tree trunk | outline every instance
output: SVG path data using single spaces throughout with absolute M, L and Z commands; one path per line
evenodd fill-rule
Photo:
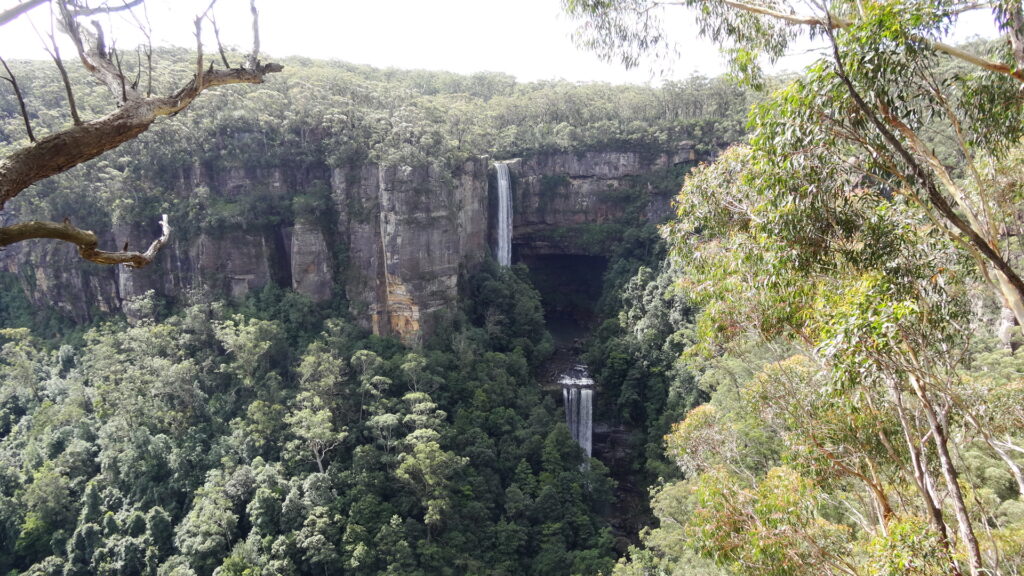
M 960 535 L 967 550 L 972 576 L 977 576 L 982 573 L 984 569 L 979 546 L 958 480 L 958 473 L 948 450 L 948 440 L 945 427 L 940 420 L 923 383 L 916 376 L 911 373 L 910 380 L 913 389 L 921 403 L 927 417 L 940 461 L 940 466 L 947 485 L 957 519 Z
M 918 445 L 914 440 L 913 430 L 906 416 L 902 399 L 902 392 L 894 381 L 890 387 L 893 394 L 898 416 L 911 460 L 914 482 L 925 505 L 929 521 L 939 537 L 940 544 L 948 560 L 952 576 L 963 576 L 954 559 L 950 546 L 947 528 L 941 512 L 928 486 L 928 475 L 923 463 Z
M 999 330 L 999 338 L 1008 349 L 1015 351 L 1020 344 L 1021 326 L 1024 326 L 1024 302 L 1017 291 L 1005 275 L 996 270 L 994 274 L 998 284 L 998 294 L 1001 298 L 1003 305 Z

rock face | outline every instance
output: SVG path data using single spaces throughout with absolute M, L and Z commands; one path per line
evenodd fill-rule
M 337 169 L 332 176 L 332 192 L 339 218 L 338 228 L 347 240 L 349 266 L 345 276 L 345 290 L 357 318 L 369 325 L 377 335 L 396 335 L 407 344 L 418 345 L 424 333 L 432 329 L 438 313 L 455 305 L 460 272 L 471 269 L 484 260 L 487 248 L 487 158 L 470 159 L 449 174 L 432 167 L 383 167 L 367 165 L 355 170 Z
M 317 302 L 331 299 L 333 281 L 332 258 L 323 233 L 315 223 L 299 221 L 293 228 L 285 228 L 285 244 L 289 258 L 291 283 L 293 289 Z
M 661 222 L 669 216 L 670 200 L 677 189 L 655 190 L 643 183 L 644 190 L 636 190 L 643 177 L 670 169 L 674 166 L 694 164 L 696 157 L 692 144 L 683 142 L 674 150 L 660 153 L 620 152 L 611 151 L 599 152 L 549 154 L 508 162 L 513 179 L 514 249 L 519 256 L 534 254 L 571 254 L 600 255 L 601 246 L 580 237 L 586 225 L 600 224 L 623 218 L 638 201 L 644 204 L 642 217 L 651 222 Z
M 126 300 L 149 291 L 176 300 L 197 287 L 237 300 L 272 283 L 293 289 L 318 302 L 344 295 L 356 320 L 379 335 L 394 336 L 415 347 L 457 303 L 459 278 L 479 265 L 491 252 L 496 190 L 490 159 L 477 156 L 450 170 L 429 166 L 410 167 L 363 164 L 331 169 L 322 164 L 300 168 L 223 169 L 213 174 L 198 168 L 182 175 L 174 193 L 178 204 L 205 202 L 230 215 L 230 206 L 258 197 L 261 214 L 211 223 L 171 222 L 177 229 L 153 266 L 142 270 L 106 268 L 81 261 L 72 246 L 56 242 L 22 243 L 0 253 L 0 270 L 13 273 L 34 305 L 54 307 L 77 322 L 87 322 L 99 314 L 124 309 Z M 510 162 L 514 195 L 514 247 L 521 253 L 587 253 L 587 247 L 564 233 L 577 227 L 614 220 L 635 204 L 635 177 L 694 160 L 691 146 L 661 153 L 607 152 L 545 154 Z M 156 222 L 116 227 L 103 235 L 102 246 L 147 246 L 157 232 Z M 645 198 L 648 219 L 656 220 L 666 213 L 667 201 L 656 194 Z M 310 196 L 315 189 L 324 192 L 312 209 L 301 213 L 291 209 L 295 197 Z

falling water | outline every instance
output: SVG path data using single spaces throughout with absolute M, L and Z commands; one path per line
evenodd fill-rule
M 511 266 L 512 215 L 512 199 L 509 169 L 507 163 L 495 163 L 497 177 L 499 202 L 497 224 L 498 228 L 497 241 L 497 259 L 500 266 Z
M 563 388 L 563 396 L 566 415 L 566 421 L 573 439 L 580 445 L 588 458 L 592 455 L 592 424 L 593 388 L 594 382 L 590 377 L 585 366 L 581 364 L 577 364 L 568 372 L 561 376 L 559 382 Z

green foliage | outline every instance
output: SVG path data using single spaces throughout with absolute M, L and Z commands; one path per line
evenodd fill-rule
M 506 352 L 520 351 L 532 366 L 536 366 L 550 355 L 553 349 L 553 343 L 544 326 L 544 318 L 537 291 L 529 283 L 527 270 L 521 265 L 510 269 L 501 267 L 489 260 L 468 284 L 468 303 L 467 312 L 470 321 L 483 327 L 487 340 L 487 347 L 497 352 Z
M 414 353 L 393 342 L 367 336 L 323 306 L 288 304 L 295 296 L 288 292 L 259 294 L 238 310 L 204 299 L 163 319 L 93 326 L 80 346 L 51 351 L 26 329 L 4 329 L 0 371 L 0 528 L 0 569 L 21 573 L 118 574 L 426 574 L 487 571 L 493 565 L 508 573 L 610 573 L 615 552 L 604 520 L 614 485 L 597 461 L 587 470 L 556 406 L 539 392 L 530 369 L 551 353 L 538 298 L 524 271 L 487 266 L 466 282 L 470 296 L 438 343 Z
M 1018 13 L 1001 7 L 993 14 L 1004 36 L 998 48 L 979 42 L 958 50 L 938 43 L 970 6 L 927 2 L 882 2 L 859 4 L 744 3 L 696 0 L 680 3 L 693 10 L 700 32 L 726 47 L 734 70 L 751 85 L 761 84 L 759 62 L 778 58 L 801 34 L 824 39 L 827 55 L 752 110 L 749 145 L 735 146 L 691 174 L 679 197 L 677 219 L 666 228 L 671 254 L 670 280 L 700 311 L 685 362 L 700 387 L 712 393 L 711 404 L 691 411 L 668 437 L 669 451 L 687 477 L 663 489 L 653 505 L 662 522 L 620 571 L 663 570 L 696 553 L 738 574 L 868 574 L 1013 573 L 1019 570 L 1018 521 L 1011 518 L 1023 488 L 1016 403 L 1020 402 L 1015 353 L 995 351 L 990 324 L 995 300 L 1020 321 L 1024 314 L 1017 273 L 1021 248 L 1000 231 L 1019 219 L 1019 163 L 1021 106 L 1007 91 L 1019 91 L 1023 53 L 1004 49 L 1021 43 Z M 570 0 L 563 4 L 583 22 L 583 39 L 592 48 L 631 63 L 667 43 L 661 18 L 670 13 L 645 0 L 598 2 Z M 1007 327 L 1002 342 L 1015 347 L 1019 328 Z M 613 350 L 602 355 L 628 366 Z
M 17 202 L 8 206 L 20 217 L 60 221 L 70 216 L 75 224 L 103 235 L 154 220 L 166 212 L 180 235 L 259 234 L 298 222 L 336 222 L 329 184 L 331 168 L 357 169 L 368 162 L 389 166 L 429 167 L 444 176 L 470 158 L 485 155 L 508 158 L 550 151 L 631 150 L 658 153 L 677 150 L 682 142 L 692 142 L 700 153 L 712 153 L 742 135 L 749 94 L 723 80 L 697 77 L 656 88 L 552 81 L 522 84 L 500 73 L 459 76 L 442 72 L 381 70 L 344 63 L 297 59 L 284 61 L 285 69 L 255 90 L 230 86 L 209 90 L 182 114 L 160 120 L 137 139 L 85 165 L 45 181 L 19 195 Z M 42 135 L 68 124 L 61 80 L 50 62 L 11 62 Z M 24 140 L 17 103 L 9 91 L 0 92 L 0 149 L 12 148 Z M 181 50 L 157 50 L 154 56 L 158 86 L 173 85 L 172 79 L 188 72 L 175 67 L 190 58 Z M 109 103 L 102 90 L 80 90 L 75 98 L 85 120 L 108 111 Z M 70 68 L 76 86 L 92 86 L 81 70 Z M 348 206 L 354 219 L 365 217 L 365 207 Z M 546 191 L 561 183 L 545 182 Z
M 878 536 L 868 544 L 869 564 L 867 573 L 873 576 L 894 576 L 898 575 L 917 576 L 936 576 L 948 573 L 946 559 L 938 552 L 940 548 L 937 536 L 927 525 L 926 520 L 919 518 L 902 518 L 890 525 L 888 534 Z

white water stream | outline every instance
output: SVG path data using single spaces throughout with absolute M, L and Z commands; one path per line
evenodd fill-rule
M 497 241 L 496 258 L 500 266 L 511 266 L 512 220 L 512 202 L 511 183 L 509 169 L 507 163 L 495 163 L 498 187 L 498 197 L 499 201 L 497 223 Z
M 592 456 L 592 420 L 594 387 L 594 381 L 590 377 L 585 365 L 577 364 L 569 371 L 561 375 L 559 382 L 562 386 L 564 404 L 566 413 L 566 421 L 573 438 L 581 447 L 588 458 Z

